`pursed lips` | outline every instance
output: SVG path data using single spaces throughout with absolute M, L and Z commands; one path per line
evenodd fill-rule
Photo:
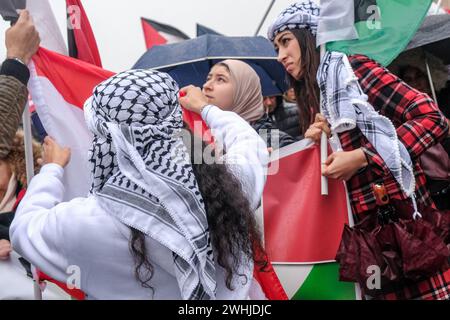
M 287 71 L 289 72 L 292 68 L 294 64 L 291 62 L 290 63 L 286 63 L 284 66 Z

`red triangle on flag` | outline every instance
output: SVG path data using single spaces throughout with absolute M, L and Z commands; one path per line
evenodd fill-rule
M 167 42 L 167 40 L 162 36 L 159 33 L 153 26 L 144 19 L 142 17 L 141 21 L 143 29 L 146 45 L 147 49 L 149 49 L 154 46 L 156 45 L 160 45 L 168 43 Z

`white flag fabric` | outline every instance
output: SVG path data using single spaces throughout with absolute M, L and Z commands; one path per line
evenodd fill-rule
M 63 37 L 60 29 L 58 25 L 52 9 L 48 1 L 49 0 L 29 0 L 26 7 L 30 13 L 41 38 L 41 47 L 57 52 L 61 54 L 68 55 L 68 51 Z
M 317 46 L 333 41 L 358 39 L 358 34 L 354 26 L 355 22 L 355 17 L 354 0 L 348 0 L 344 1 L 338 0 L 320 0 L 320 15 L 317 33 Z
M 65 171 L 64 180 L 65 192 L 63 201 L 68 201 L 74 198 L 87 196 L 90 188 L 90 171 L 88 163 L 88 151 L 92 142 L 92 136 L 87 127 L 84 116 L 83 107 L 85 100 L 91 96 L 93 88 L 98 84 L 113 75 L 113 73 L 102 69 L 88 63 L 49 51 L 41 48 L 33 58 L 33 62 L 30 66 L 31 74 L 29 85 L 31 95 L 36 107 L 37 112 L 46 132 L 62 146 L 71 148 L 71 160 Z

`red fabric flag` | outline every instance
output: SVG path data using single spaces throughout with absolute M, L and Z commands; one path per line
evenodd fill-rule
M 101 60 L 94 34 L 85 11 L 80 0 L 66 0 L 66 3 L 68 15 L 68 34 L 69 52 L 70 56 L 95 65 L 102 68 Z
M 347 196 L 344 183 L 333 179 L 329 179 L 329 196 L 321 196 L 321 183 L 320 150 L 319 146 L 301 146 L 301 142 L 285 148 L 286 151 L 280 151 L 280 159 L 271 163 L 272 166 L 278 165 L 276 173 L 268 176 L 263 196 L 264 230 L 265 247 L 272 262 L 284 264 L 296 263 L 303 264 L 311 264 L 319 262 L 334 261 L 339 246 L 344 225 L 349 221 L 349 209 L 347 201 Z

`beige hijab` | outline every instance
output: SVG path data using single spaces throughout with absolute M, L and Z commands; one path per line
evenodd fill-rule
M 237 60 L 229 60 L 231 59 L 220 62 L 228 66 L 231 74 L 231 80 L 235 88 L 233 100 L 233 107 L 230 111 L 235 112 L 248 122 L 252 123 L 260 119 L 264 114 L 263 99 L 261 86 L 259 77 L 255 71 L 247 63 Z

